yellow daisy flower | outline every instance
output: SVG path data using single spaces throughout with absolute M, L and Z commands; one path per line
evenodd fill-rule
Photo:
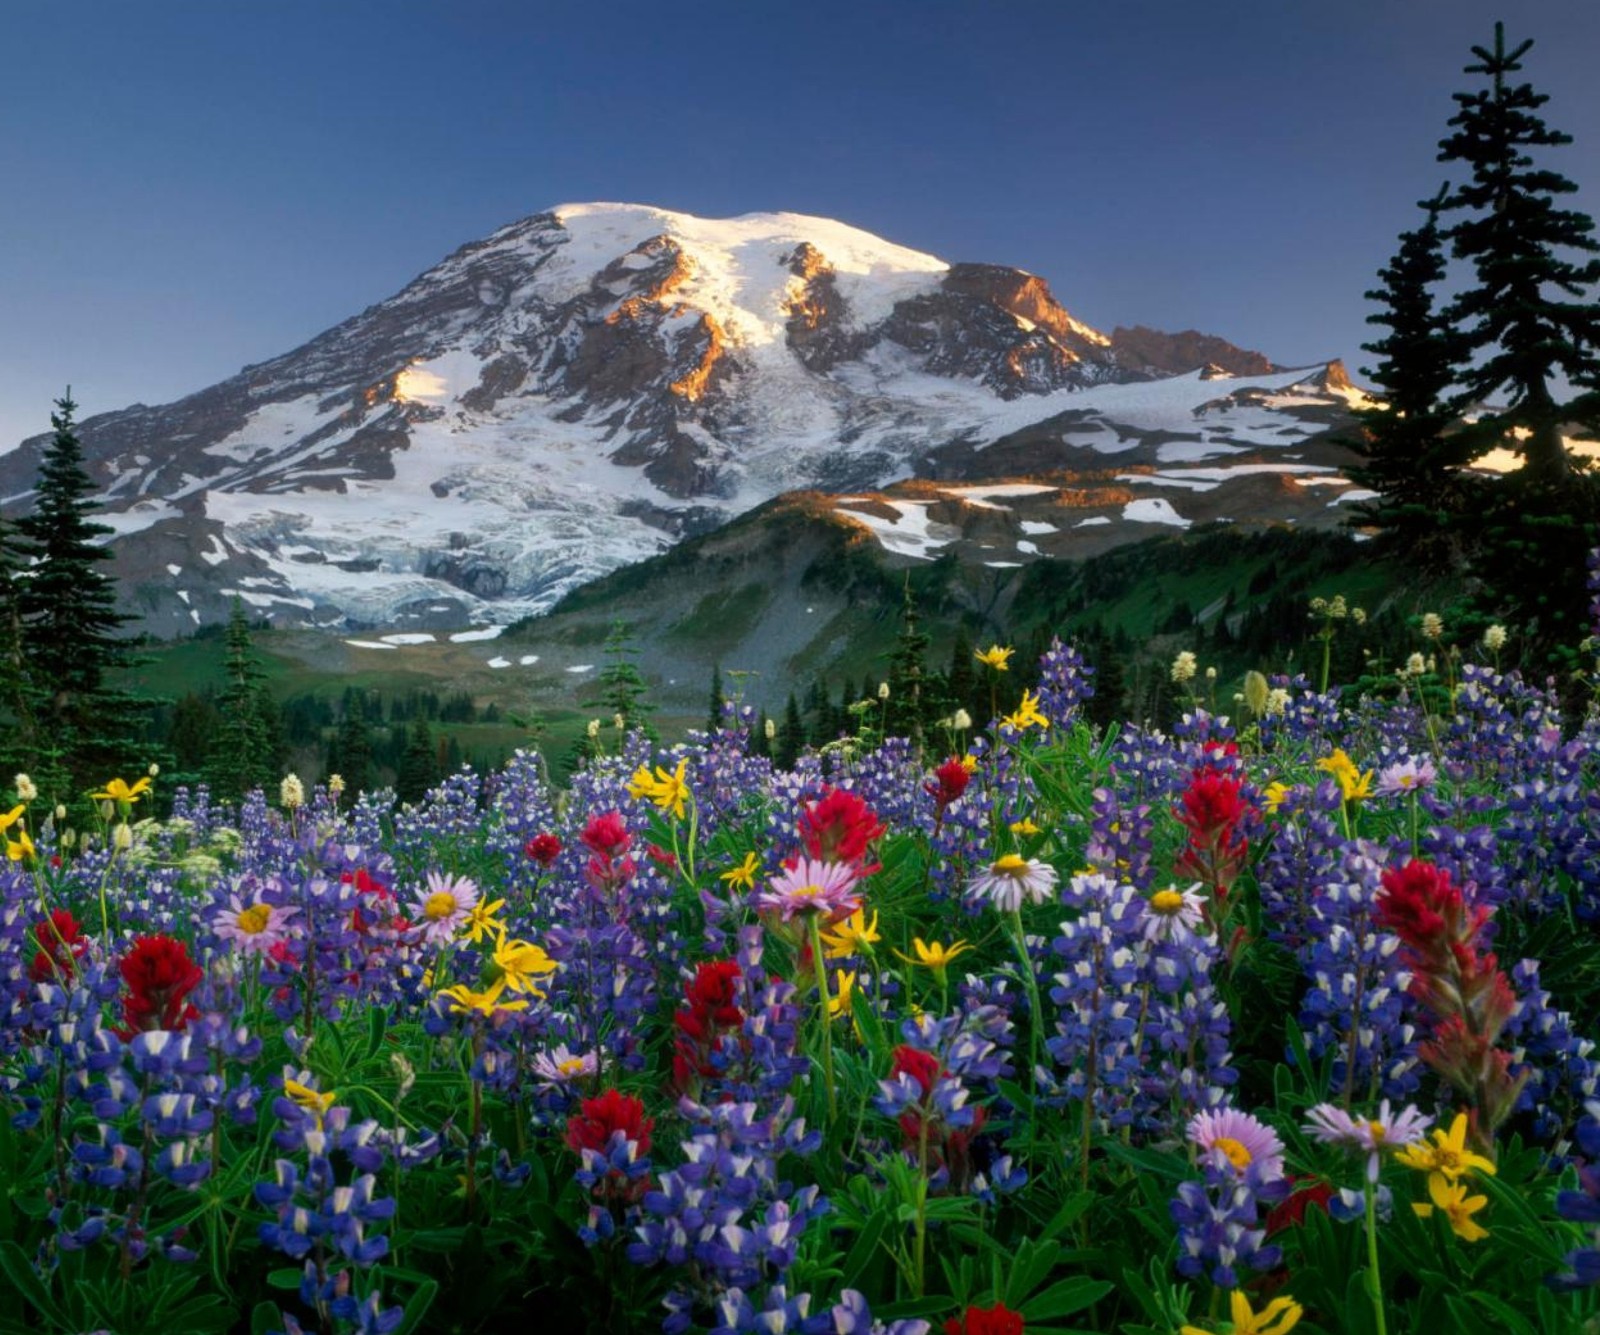
M 975 652 L 975 659 L 996 671 L 1008 671 L 1009 660 L 1015 651 L 1013 647 L 1003 647 L 993 643 L 989 649 Z
M 691 793 L 686 776 L 688 757 L 683 757 L 670 775 L 664 768 L 657 766 L 653 777 L 648 766 L 642 766 L 635 772 L 628 786 L 629 795 L 635 798 L 646 798 L 654 803 L 660 810 L 671 814 L 676 821 L 685 817 L 685 804 Z
M 820 932 L 826 958 L 837 959 L 862 954 L 872 954 L 871 946 L 881 940 L 878 930 L 879 914 L 874 910 L 869 921 L 864 908 L 858 908 L 847 918 Z
M 743 862 L 738 866 L 728 871 L 721 873 L 719 879 L 728 884 L 730 888 L 748 890 L 752 889 L 761 865 L 755 852 L 751 851 L 747 853 Z

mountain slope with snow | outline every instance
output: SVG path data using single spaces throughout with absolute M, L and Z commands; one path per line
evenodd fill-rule
M 389 298 L 283 356 L 168 406 L 136 406 L 83 423 L 84 454 L 101 483 L 129 605 L 159 634 L 222 618 L 233 595 L 282 625 L 456 627 L 471 621 L 501 623 L 549 607 L 566 591 L 796 488 L 855 491 L 920 476 L 985 479 L 1033 469 L 1199 461 L 1243 451 L 1297 450 L 1343 419 L 1351 391 L 1322 367 L 1292 373 L 1211 336 L 1120 329 L 1107 336 L 1069 315 L 1039 278 L 1002 266 L 948 263 L 827 219 L 775 212 L 715 221 L 638 205 L 574 204 L 523 219 L 463 248 Z M 0 459 L 0 493 L 25 505 L 43 437 Z

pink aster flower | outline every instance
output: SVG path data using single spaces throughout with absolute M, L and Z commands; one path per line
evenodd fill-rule
M 1025 859 L 1015 853 L 1004 855 L 993 863 L 987 871 L 979 874 L 969 884 L 969 893 L 976 898 L 985 899 L 1003 912 L 1017 912 L 1025 900 L 1032 904 L 1042 904 L 1050 898 L 1057 884 L 1057 874 L 1053 867 L 1036 859 Z
M 1283 1176 L 1284 1146 L 1274 1130 L 1250 1114 L 1231 1108 L 1199 1112 L 1187 1125 L 1187 1139 L 1218 1167 L 1228 1166 L 1241 1176 L 1253 1168 L 1262 1181 L 1275 1181 Z
M 787 866 L 768 881 L 766 889 L 756 894 L 754 903 L 758 909 L 774 909 L 786 923 L 799 914 L 820 913 L 831 919 L 847 916 L 861 906 L 861 897 L 854 891 L 858 881 L 858 868 L 852 863 L 819 861 L 802 857 L 791 867 Z
M 229 943 L 242 953 L 265 954 L 296 933 L 289 920 L 298 914 L 298 908 L 268 904 L 258 901 L 246 905 L 239 893 L 235 892 L 213 920 L 211 925 L 219 939 Z
M 427 893 L 416 902 L 415 923 L 420 941 L 433 944 L 443 944 L 451 941 L 470 916 L 478 901 L 478 888 L 472 880 L 430 871 L 427 875 Z
M 597 1070 L 597 1058 L 594 1052 L 574 1055 L 564 1043 L 551 1050 L 537 1054 L 533 1061 L 533 1073 L 547 1086 L 564 1087 L 575 1081 L 593 1076 Z
M 1437 779 L 1437 771 L 1431 760 L 1414 758 L 1388 765 L 1379 772 L 1375 793 L 1379 797 L 1401 797 L 1430 788 L 1434 785 Z
M 1146 941 L 1176 941 L 1180 943 L 1188 941 L 1203 921 L 1206 902 L 1198 882 L 1181 891 L 1174 887 L 1158 891 L 1146 901 L 1144 917 L 1141 926 L 1142 935 Z
M 1419 1142 L 1433 1119 L 1411 1105 L 1396 1113 L 1391 1111 L 1390 1100 L 1382 1101 L 1377 1118 L 1355 1118 L 1332 1103 L 1319 1104 L 1310 1110 L 1304 1130 L 1318 1142 L 1367 1152 L 1367 1180 L 1374 1183 L 1378 1180 L 1381 1156 L 1384 1150 L 1394 1150 Z

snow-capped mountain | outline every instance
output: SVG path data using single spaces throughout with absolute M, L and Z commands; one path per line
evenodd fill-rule
M 293 351 L 170 405 L 110 412 L 82 423 L 85 454 L 104 491 L 124 590 L 151 630 L 168 633 L 223 616 L 234 593 L 279 624 L 460 626 L 470 620 L 500 623 L 550 606 L 564 591 L 798 487 L 853 492 L 916 476 L 981 479 L 1040 469 L 1161 463 L 1299 446 L 1331 426 L 1355 391 L 1325 368 L 1289 372 L 1215 337 L 1120 328 L 1107 335 L 1071 317 L 1041 279 L 1011 268 L 945 262 L 828 219 L 778 213 L 714 221 L 636 205 L 574 204 L 526 218 L 464 247 L 391 297 Z M 0 485 L 11 506 L 25 505 L 43 436 L 0 459 Z

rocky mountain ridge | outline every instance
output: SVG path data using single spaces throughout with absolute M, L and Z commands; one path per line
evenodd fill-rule
M 1354 391 L 1321 368 L 1290 372 L 1213 336 L 1117 328 L 1109 336 L 1073 318 L 1039 277 L 999 265 L 943 262 L 830 220 L 780 213 L 713 221 L 644 206 L 581 204 L 532 215 L 458 251 L 389 298 L 288 353 L 172 404 L 101 414 L 81 424 L 87 462 L 99 482 L 128 604 L 155 633 L 177 633 L 222 617 L 235 594 L 277 624 L 343 628 L 501 624 L 552 605 L 565 591 L 797 488 L 853 494 L 915 477 L 987 481 L 1029 471 L 1164 463 L 1303 446 L 1344 419 Z M 0 496 L 9 510 L 26 505 L 43 436 L 0 458 Z

